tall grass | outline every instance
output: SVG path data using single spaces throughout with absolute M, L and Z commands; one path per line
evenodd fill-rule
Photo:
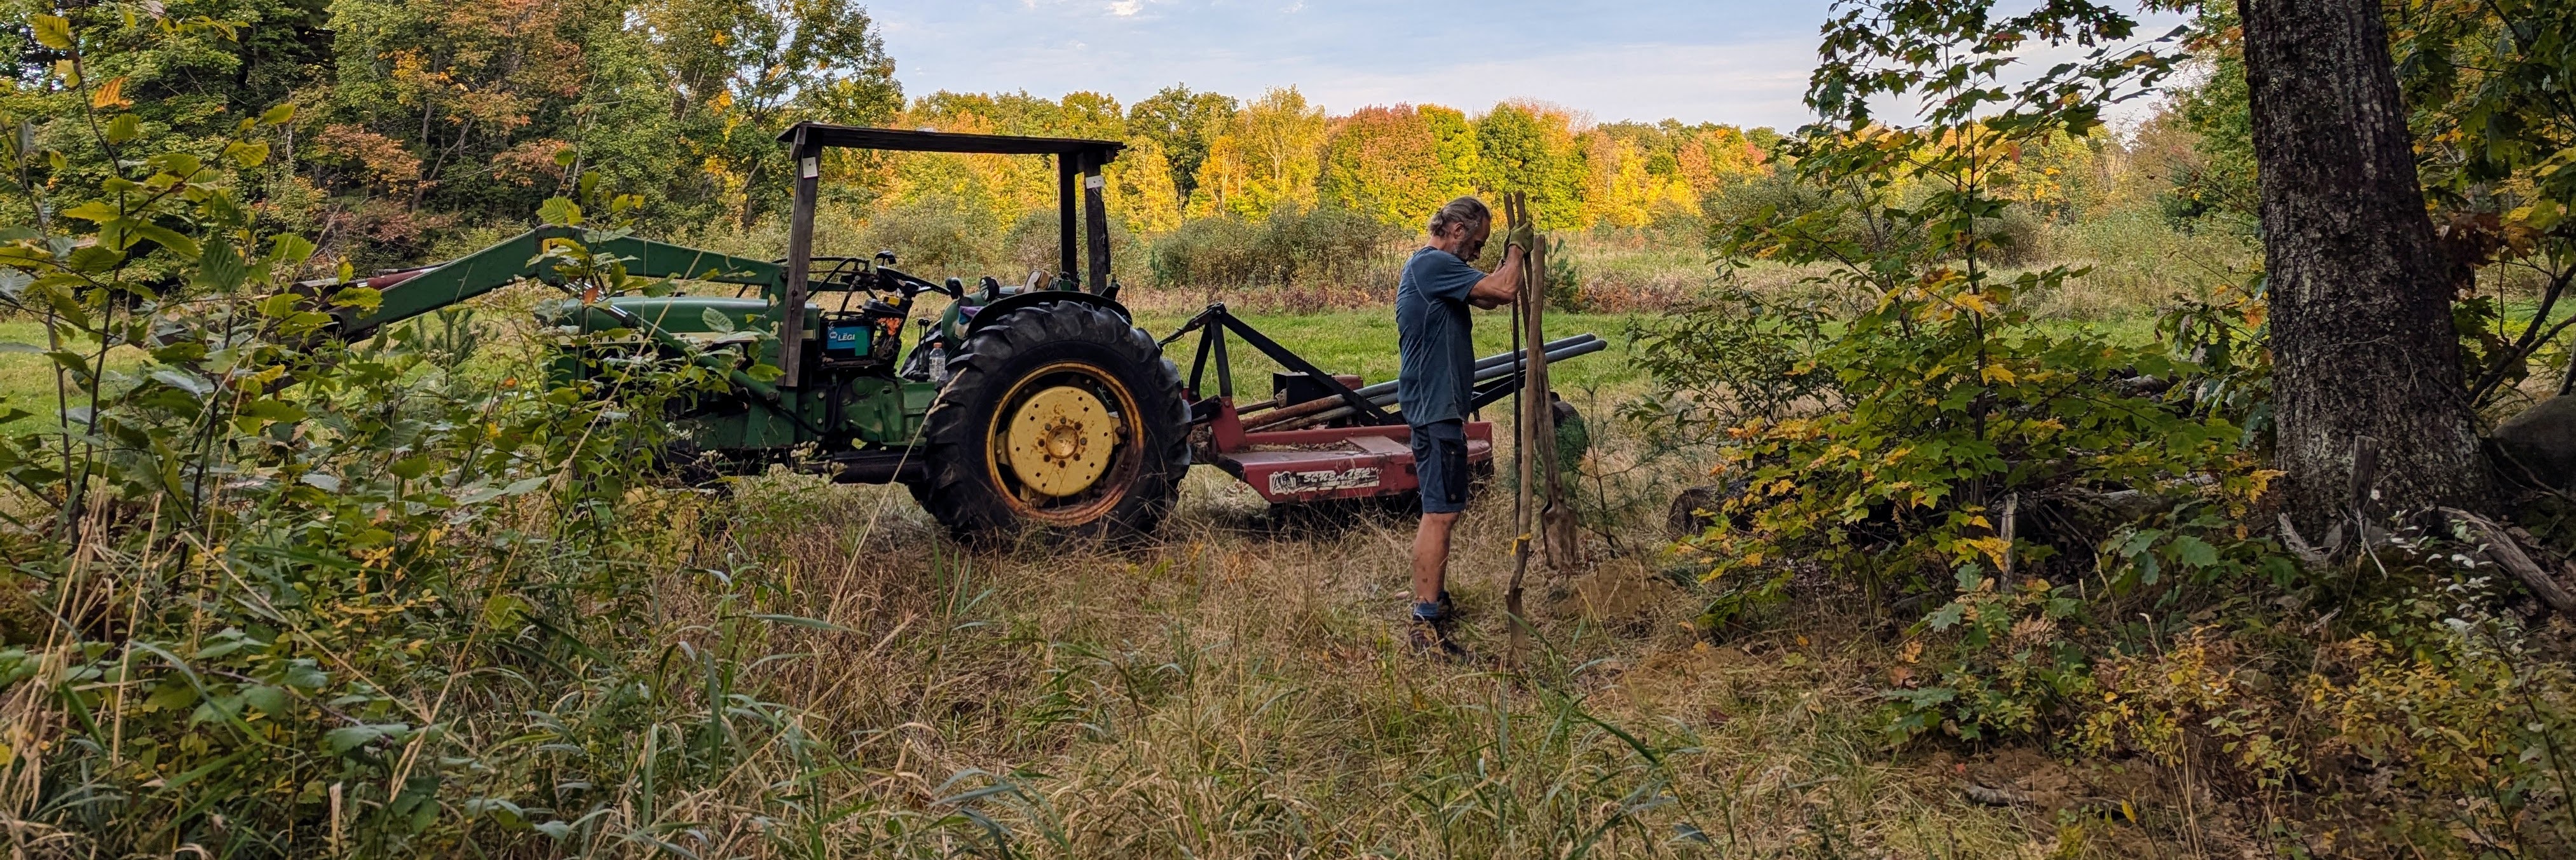
M 2178 296 L 2201 297 L 2221 287 L 2246 285 L 2260 268 L 2261 249 L 2253 236 L 2212 220 L 2179 225 L 2154 210 L 2113 209 L 2082 220 L 2048 225 L 2039 236 L 2041 255 L 2053 262 L 2090 266 L 2090 272 L 2074 281 L 2072 289 L 2046 299 L 2050 316 L 2084 319 L 2102 319 L 2157 306 Z
M 35 628 L 15 630 L 0 675 L 0 741 L 23 753 L 0 779 L 0 832 L 20 857 L 106 854 L 865 857 L 1341 856 L 1482 857 L 1830 855 L 1869 846 L 1911 857 L 2006 852 L 2032 838 L 2020 815 L 1959 802 L 1945 772 L 1884 748 L 1861 676 L 1889 659 L 1873 633 L 1830 617 L 1718 647 L 1681 625 L 1695 609 L 1686 593 L 1661 577 L 1649 520 L 1686 468 L 1656 469 L 1598 408 L 1594 480 L 1625 493 L 1593 524 L 1625 539 L 1594 544 L 1599 572 L 1537 583 L 1537 646 L 1517 669 L 1505 666 L 1500 602 L 1510 543 L 1500 493 L 1483 495 L 1461 529 L 1453 589 L 1470 614 L 1465 640 L 1490 659 L 1462 666 L 1417 659 L 1399 641 L 1409 521 L 1365 514 L 1286 524 L 1231 478 L 1199 469 L 1165 535 L 1142 546 L 1029 544 L 973 553 L 954 548 L 899 490 L 840 487 L 782 472 L 740 480 L 724 495 L 642 487 L 608 499 L 614 531 L 558 535 L 562 501 L 543 488 L 491 509 L 435 578 L 395 576 L 237 630 L 211 623 L 278 594 L 236 561 L 194 568 L 128 554 L 137 543 L 82 541 Z M 175 679 L 268 679 L 272 670 L 218 650 L 233 642 L 330 674 L 333 694 L 285 684 L 286 707 L 203 698 L 195 730 L 153 712 Z M 147 727 L 163 750 L 187 747 L 191 733 L 261 760 L 166 770 L 138 761 Z M 84 651 L 141 618 L 162 651 Z M 249 729 L 231 741 L 225 707 Z

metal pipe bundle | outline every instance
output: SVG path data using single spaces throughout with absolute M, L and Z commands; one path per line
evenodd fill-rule
M 1293 429 L 1347 417 L 1358 410 L 1335 399 L 1319 399 L 1266 416 L 1261 424 L 1245 428 L 1253 432 Z M 1608 343 L 1594 335 L 1586 334 L 1546 343 L 1545 359 L 1550 363 L 1601 351 L 1607 348 Z M 1474 382 L 1482 383 L 1518 372 L 1524 361 L 1514 354 L 1506 353 L 1478 361 Z M 1384 407 L 1396 403 L 1395 383 L 1387 382 L 1355 390 L 1374 405 Z M 1331 408 L 1298 412 L 1311 404 L 1338 404 Z
M 1588 342 L 1602 342 L 1597 335 L 1586 333 L 1550 342 L 1544 346 L 1549 353 Z M 1510 351 L 1478 359 L 1474 366 L 1478 373 L 1497 366 L 1513 363 L 1517 356 Z M 1356 393 L 1373 400 L 1383 395 L 1391 396 L 1396 391 L 1396 384 L 1393 380 L 1356 389 Z M 1478 377 L 1480 381 L 1487 377 Z
M 1324 398 L 1284 406 L 1268 403 L 1246 407 L 1241 413 L 1248 419 L 1266 423 L 1282 421 L 1292 417 L 1315 414 L 1329 408 L 1331 404 L 1341 402 L 1334 398 Z M 1390 403 L 1397 386 L 1396 381 L 1391 380 L 1354 389 L 1355 393 L 1380 406 Z M 1478 359 L 1473 366 L 1478 372 L 1514 362 L 1515 353 L 1507 352 Z M 1561 339 L 1547 344 L 1546 349 L 1553 351 L 1587 342 L 1599 342 L 1597 335 L 1587 333 Z M 1254 414 L 1273 409 L 1279 410 L 1255 419 L 1249 418 Z M 1478 381 L 1490 378 L 1479 376 Z

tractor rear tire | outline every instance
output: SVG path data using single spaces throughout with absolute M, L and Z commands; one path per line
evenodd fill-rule
M 1016 309 L 976 330 L 950 359 L 951 381 L 926 417 L 925 439 L 930 478 L 915 496 L 961 542 L 990 543 L 1031 529 L 1080 537 L 1127 538 L 1151 534 L 1171 510 L 1190 462 L 1188 411 L 1177 370 L 1150 336 L 1108 310 L 1069 301 Z

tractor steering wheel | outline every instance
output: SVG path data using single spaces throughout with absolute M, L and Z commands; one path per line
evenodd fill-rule
M 896 292 L 907 302 L 921 293 L 938 293 L 956 299 L 962 298 L 963 290 L 933 283 L 927 280 L 905 273 L 890 266 L 880 264 L 873 267 L 881 285 Z

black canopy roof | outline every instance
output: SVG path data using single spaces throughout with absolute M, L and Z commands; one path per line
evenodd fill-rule
M 1084 139 L 936 132 L 800 122 L 780 133 L 778 140 L 793 144 L 801 133 L 810 146 L 903 151 L 960 153 L 1089 155 L 1085 160 L 1097 164 L 1113 159 L 1125 145 L 1119 142 Z

